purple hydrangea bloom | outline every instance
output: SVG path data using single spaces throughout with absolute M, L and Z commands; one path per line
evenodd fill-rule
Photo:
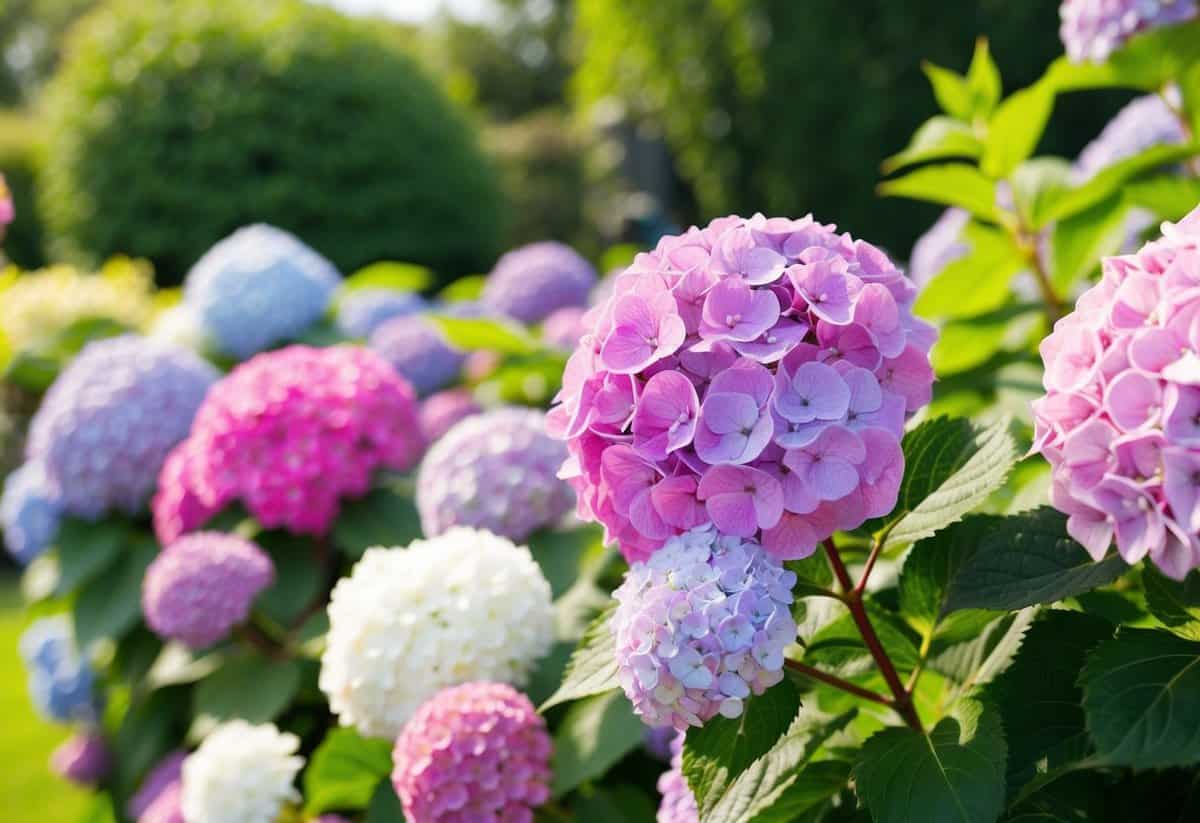
M 910 258 L 907 274 L 914 282 L 918 288 L 922 288 L 948 265 L 966 255 L 970 249 L 961 236 L 970 219 L 969 213 L 962 209 L 951 208 L 944 211 L 939 218 L 914 244 Z
M 44 552 L 54 540 L 61 520 L 61 495 L 49 479 L 41 462 L 34 461 L 25 464 L 10 474 L 5 481 L 3 493 L 0 497 L 0 525 L 7 550 L 20 564 L 25 565 Z
M 668 763 L 672 757 L 672 748 L 677 738 L 681 737 L 681 733 L 670 726 L 662 727 L 645 727 L 643 738 L 643 745 L 649 754 L 656 758 Z
M 1141 96 L 1123 107 L 1095 138 L 1083 149 L 1074 165 L 1073 177 L 1078 184 L 1088 181 L 1101 171 L 1119 162 L 1157 145 L 1174 145 L 1186 143 L 1187 136 L 1177 115 L 1159 94 Z
M 1191 20 L 1197 16 L 1198 6 L 1196 0 L 1064 0 L 1060 8 L 1061 23 L 1060 34 L 1068 55 L 1073 62 L 1089 61 L 1104 62 L 1130 38 L 1141 31 Z
M 145 508 L 168 452 L 186 436 L 196 412 L 219 373 L 210 364 L 184 348 L 132 335 L 91 342 L 56 379 L 31 423 L 26 456 L 43 464 L 49 482 L 60 491 L 63 511 L 81 517 L 93 519 L 112 509 L 136 514 Z
M 213 532 L 197 532 L 179 538 L 158 555 L 148 568 L 143 581 L 142 603 L 147 625 L 162 637 L 178 640 L 193 648 L 204 648 L 224 638 L 232 628 L 245 620 L 255 597 L 274 582 L 274 569 L 270 557 L 255 544 L 238 536 Z
M 553 525 L 571 510 L 575 500 L 570 486 L 556 475 L 565 455 L 565 448 L 546 434 L 543 414 L 530 409 L 505 408 L 474 415 L 459 422 L 430 448 L 418 472 L 416 501 L 424 532 L 430 538 L 458 525 L 481 528 L 520 542 L 537 529 Z
M 80 653 L 76 646 L 70 619 L 66 614 L 37 620 L 22 635 L 19 646 L 21 655 L 29 672 L 28 687 L 35 706 L 44 717 L 57 722 L 94 724 L 100 716 L 101 703 L 95 690 L 94 675 L 90 664 Z
M 699 823 L 698 809 L 695 797 L 682 772 L 682 750 L 684 739 L 683 734 L 677 734 L 670 742 L 670 758 L 671 768 L 660 776 L 657 786 L 661 796 L 660 805 L 656 817 L 657 823 Z
M 199 322 L 204 332 L 223 353 L 242 359 L 300 335 L 315 323 L 326 311 L 342 278 L 333 264 L 288 232 L 265 224 L 255 224 L 238 230 L 209 249 L 191 269 L 186 277 L 184 300 Z
M 182 795 L 183 787 L 182 780 L 177 780 L 164 788 L 141 816 L 137 818 L 137 823 L 186 823 L 183 811 Z
M 112 754 L 102 734 L 92 729 L 74 734 L 52 752 L 50 763 L 51 768 L 55 773 L 67 780 L 78 785 L 88 787 L 95 786 L 109 774 L 113 764 Z
M 1045 366 L 1044 383 L 1047 395 L 1034 403 L 1035 445 L 1053 466 L 1052 503 L 1068 516 L 1068 532 L 1099 561 L 1114 542 L 1120 555 L 1131 564 L 1147 557 L 1168 575 L 1179 580 L 1200 564 L 1200 356 L 1194 322 L 1200 309 L 1200 213 L 1199 207 L 1177 224 L 1163 223 L 1163 239 L 1145 245 L 1137 254 L 1104 259 L 1102 280 L 1080 297 L 1074 311 L 1059 321 L 1040 347 Z
M 711 526 L 704 526 L 671 538 L 648 561 L 634 563 L 614 595 L 619 604 L 612 621 L 619 680 L 636 712 L 649 727 L 669 726 L 681 731 L 690 726 L 700 726 L 716 715 L 740 717 L 747 697 L 761 692 L 783 679 L 784 650 L 795 638 L 797 629 L 790 610 L 796 577 L 756 544 L 720 534 Z
M 420 313 L 428 309 L 428 304 L 419 294 L 388 289 L 361 289 L 350 292 L 341 298 L 338 305 L 337 322 L 339 330 L 349 338 L 367 338 L 384 322 L 393 318 Z
M 420 410 L 421 427 L 428 443 L 436 441 L 462 419 L 479 413 L 483 410 L 470 392 L 464 389 L 450 389 L 433 394 L 423 401 Z
M 597 273 L 590 263 L 571 248 L 557 242 L 538 242 L 512 250 L 501 257 L 489 275 L 482 296 L 482 301 L 500 313 L 527 324 L 539 323 L 556 310 L 568 306 L 587 306 L 590 292 L 597 280 Z
M 152 808 L 169 805 L 172 798 L 174 807 L 179 807 L 179 792 L 182 776 L 182 766 L 187 757 L 187 751 L 176 750 L 163 757 L 145 777 L 137 791 L 129 801 L 126 807 L 126 816 L 141 823 L 167 823 L 167 817 L 148 817 Z M 163 797 L 169 797 L 168 801 L 160 803 Z M 178 820 L 182 820 L 182 812 Z
M 465 359 L 464 353 L 451 346 L 439 329 L 425 318 L 413 316 L 394 318 L 381 324 L 370 337 L 369 346 L 380 355 L 401 375 L 407 379 L 419 396 L 428 395 L 457 381 L 461 373 Z
M 582 336 L 588 331 L 583 319 L 586 313 L 586 309 L 578 306 L 569 306 L 557 310 L 550 314 L 545 320 L 542 327 L 542 338 L 549 345 L 568 350 L 572 350 L 577 347 Z

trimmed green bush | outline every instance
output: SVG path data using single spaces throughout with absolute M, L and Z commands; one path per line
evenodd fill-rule
M 242 224 L 263 220 L 294 232 L 346 271 L 378 259 L 405 259 L 451 273 L 486 268 L 497 251 L 503 234 L 503 200 L 495 174 L 480 151 L 474 129 L 378 23 L 367 24 L 296 0 L 256 0 L 252 3 L 213 3 L 206 0 L 112 0 L 82 19 L 69 38 L 68 57 L 46 91 L 48 142 L 40 200 L 59 252 L 89 264 L 118 252 L 152 259 L 163 282 L 177 281 L 207 247 Z
M 11 193 L 16 211 L 16 219 L 6 230 L 3 245 L 3 256 L 23 268 L 40 268 L 46 264 L 43 227 L 35 204 L 35 178 L 40 130 L 35 120 L 19 112 L 0 111 L 0 171 L 4 176 Z

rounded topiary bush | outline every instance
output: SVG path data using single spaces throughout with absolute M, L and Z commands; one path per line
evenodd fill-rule
M 110 0 L 82 21 L 71 36 L 67 59 L 47 90 L 47 160 L 42 173 L 44 217 L 68 255 L 96 261 L 119 251 L 152 259 L 163 281 L 177 281 L 214 240 L 244 224 L 265 221 L 296 233 L 346 272 L 378 259 L 410 260 L 443 270 L 485 269 L 499 249 L 503 209 L 499 187 L 468 122 L 384 31 L 295 0 L 234 4 L 187 0 L 165 4 Z

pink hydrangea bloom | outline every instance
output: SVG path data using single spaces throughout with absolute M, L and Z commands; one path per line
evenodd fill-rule
M 1060 8 L 1061 23 L 1060 34 L 1068 55 L 1074 62 L 1093 61 L 1103 62 L 1132 36 L 1144 30 L 1183 22 L 1197 17 L 1198 8 L 1196 0 L 1064 0 Z
M 1105 259 L 1102 280 L 1081 296 L 1073 312 L 1059 321 L 1041 345 L 1047 395 L 1035 402 L 1036 447 L 1053 466 L 1052 502 L 1068 516 L 1068 532 L 1099 561 L 1114 541 L 1122 557 L 1131 564 L 1147 557 L 1166 573 L 1177 580 L 1200 565 L 1200 267 L 1200 207 L 1176 224 L 1163 224 L 1163 238 L 1146 245 L 1136 254 Z
M 15 219 L 15 211 L 12 198 L 3 175 L 0 175 L 0 240 L 3 239 L 6 227 Z
M 434 394 L 422 401 L 419 414 L 421 425 L 426 439 L 430 444 L 437 440 L 462 419 L 480 413 L 482 409 L 470 391 L 463 389 L 449 389 Z
M 656 818 L 657 823 L 699 823 L 699 814 L 695 796 L 682 772 L 682 749 L 685 735 L 677 734 L 670 742 L 670 769 L 660 776 L 657 783 L 657 788 L 661 796 Z
M 186 751 L 176 750 L 163 757 L 144 778 L 137 791 L 128 802 L 126 808 L 126 816 L 142 823 L 146 823 L 150 810 L 154 807 L 164 807 L 171 802 L 169 798 L 162 803 L 157 802 L 167 795 L 174 798 L 174 806 L 178 806 L 178 792 L 182 777 L 182 767 L 187 755 Z
M 267 528 L 285 528 L 297 533 L 319 535 L 326 533 L 338 513 L 341 498 L 365 495 L 377 469 L 406 470 L 417 462 L 424 447 L 414 389 L 378 355 L 364 348 L 344 345 L 321 349 L 298 345 L 259 355 L 240 365 L 212 388 L 197 414 L 188 438 L 178 445 L 163 466 L 153 507 L 156 533 L 164 545 L 195 529 L 228 504 L 238 501 Z
M 936 332 L 911 314 L 917 289 L 879 249 L 807 218 L 795 219 L 727 217 L 663 240 L 616 277 L 611 295 L 584 316 L 587 332 L 567 364 L 557 404 L 550 413 L 548 431 L 568 442 L 569 457 L 560 474 L 576 487 L 580 517 L 601 522 L 629 560 L 643 560 L 669 537 L 712 521 L 725 534 L 756 539 L 780 559 L 804 557 L 835 530 L 852 528 L 893 508 L 904 463 L 899 443 L 907 417 L 929 402 L 933 375 L 928 356 Z
M 544 722 L 527 697 L 504 683 L 475 682 L 444 689 L 424 704 L 400 733 L 394 748 L 392 780 L 408 820 L 418 823 L 470 823 L 486 820 L 532 823 L 533 809 L 549 799 L 551 741 Z
M 569 350 L 573 350 L 587 330 L 583 320 L 586 309 L 579 306 L 566 306 L 555 311 L 548 316 L 543 323 L 542 330 L 542 337 L 545 342 L 556 347 Z

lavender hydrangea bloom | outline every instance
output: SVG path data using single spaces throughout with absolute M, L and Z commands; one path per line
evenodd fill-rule
M 575 306 L 569 306 L 557 310 L 550 314 L 545 320 L 542 327 L 542 339 L 550 345 L 567 350 L 573 350 L 587 331 L 587 327 L 583 319 L 586 311 L 583 307 Z
M 670 758 L 671 768 L 660 776 L 657 786 L 661 796 L 660 805 L 656 817 L 657 823 L 699 823 L 698 809 L 695 797 L 682 772 L 682 749 L 685 735 L 678 734 L 670 741 Z
M 37 620 L 21 637 L 19 647 L 21 655 L 29 672 L 28 687 L 33 701 L 40 714 L 50 720 L 65 723 L 76 722 L 94 724 L 99 718 L 101 705 L 94 689 L 94 674 L 88 662 L 80 654 L 76 647 L 70 619 L 66 614 Z
M 476 401 L 471 393 L 464 389 L 451 389 L 433 394 L 422 402 L 420 410 L 421 427 L 427 441 L 431 443 L 439 439 L 461 420 L 481 412 L 482 408 Z
M 1198 8 L 1196 0 L 1064 0 L 1060 8 L 1061 23 L 1060 34 L 1068 55 L 1073 62 L 1105 61 L 1131 37 L 1142 31 L 1187 21 L 1197 16 Z
M 243 359 L 301 334 L 324 314 L 341 279 L 333 264 L 288 232 L 265 224 L 255 224 L 238 230 L 209 249 L 187 274 L 184 298 L 197 317 L 204 331 L 222 352 Z
M 668 763 L 672 757 L 672 748 L 677 738 L 681 737 L 681 733 L 670 726 L 663 727 L 645 727 L 643 738 L 643 746 L 651 756 Z
M 342 297 L 338 305 L 337 324 L 342 334 L 352 338 L 367 338 L 384 322 L 393 318 L 420 313 L 428 309 L 428 304 L 419 294 L 388 289 L 360 289 L 349 293 Z
M 188 753 L 182 750 L 176 750 L 163 757 L 151 770 L 143 780 L 137 791 L 126 805 L 126 815 L 140 823 L 147 823 L 144 817 L 148 815 L 151 809 L 171 803 L 176 809 L 179 805 L 178 791 L 180 787 L 183 765 Z M 163 797 L 169 795 L 171 799 L 164 801 Z
M 103 735 L 96 730 L 88 730 L 76 734 L 69 738 L 52 753 L 50 762 L 51 768 L 55 773 L 67 780 L 78 785 L 88 787 L 97 785 L 110 772 L 113 763 L 112 754 Z
M 546 435 L 543 415 L 534 410 L 510 408 L 496 410 L 468 417 L 451 428 L 428 452 L 418 473 L 416 502 L 425 534 L 432 537 L 458 525 L 483 528 L 516 541 L 524 540 L 531 532 L 555 523 L 571 510 L 575 498 L 569 485 L 556 476 L 565 455 L 565 446 Z
M 133 514 L 144 509 L 168 452 L 187 435 L 194 415 L 218 375 L 215 368 L 188 350 L 131 334 L 90 343 L 56 379 L 31 423 L 27 457 L 43 463 L 49 482 L 60 491 L 64 512 L 90 519 L 114 509 Z
M 1154 146 L 1183 144 L 1187 138 L 1179 119 L 1161 95 L 1154 94 L 1140 97 L 1127 104 L 1082 151 L 1074 164 L 1072 176 L 1077 183 L 1087 182 L 1102 170 Z
M 212 532 L 197 532 L 178 539 L 157 556 L 147 570 L 143 582 L 142 602 L 147 624 L 162 637 L 178 640 L 193 648 L 204 648 L 224 638 L 232 628 L 245 620 L 255 597 L 274 581 L 274 570 L 270 557 L 255 544 L 238 536 Z
M 789 610 L 796 576 L 753 542 L 721 535 L 709 524 L 672 538 L 646 562 L 634 563 L 614 595 L 619 604 L 612 621 L 620 684 L 642 720 L 651 727 L 671 726 L 679 730 L 702 725 L 717 714 L 740 717 L 746 697 L 760 693 L 783 678 L 784 648 L 796 638 L 796 625 Z
M 0 525 L 7 550 L 20 564 L 25 565 L 44 552 L 55 538 L 61 518 L 60 494 L 55 486 L 50 482 L 44 467 L 40 462 L 34 461 L 26 464 L 10 474 L 4 484 L 3 494 L 0 498 Z
M 429 321 L 420 317 L 397 317 L 382 323 L 369 338 L 369 346 L 386 360 L 395 370 L 409 381 L 419 396 L 424 396 L 450 385 L 459 378 L 465 359 L 465 354 L 451 346 L 440 330 Z
M 597 280 L 597 273 L 590 263 L 568 246 L 554 242 L 538 242 L 512 250 L 501 257 L 489 275 L 482 296 L 482 301 L 501 313 L 527 324 L 539 323 L 557 309 L 569 306 L 587 306 L 590 292 Z
M 969 246 L 962 240 L 962 234 L 971 216 L 963 209 L 951 208 L 944 211 L 937 221 L 917 240 L 912 249 L 907 273 L 918 288 L 922 288 L 948 265 L 969 253 Z

